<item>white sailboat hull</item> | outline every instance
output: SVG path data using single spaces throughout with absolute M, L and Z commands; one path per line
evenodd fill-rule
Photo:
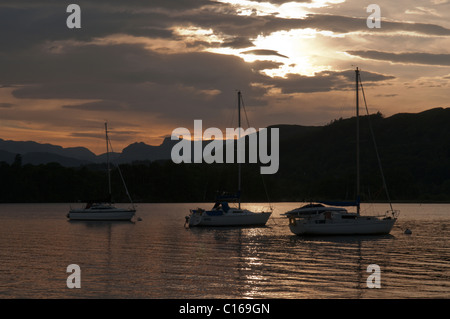
M 98 221 L 130 221 L 135 214 L 135 210 L 129 209 L 112 208 L 110 209 L 80 209 L 70 210 L 67 217 L 71 220 Z
M 270 216 L 271 216 L 271 212 L 265 212 L 257 213 L 248 211 L 236 212 L 225 213 L 220 215 L 210 215 L 206 212 L 199 213 L 198 211 L 192 211 L 189 220 L 189 227 L 200 227 L 204 226 L 208 227 L 233 226 L 264 226 L 267 222 Z
M 380 219 L 376 217 L 364 217 L 346 221 L 321 221 L 317 224 L 317 220 L 311 220 L 295 219 L 290 221 L 289 225 L 291 232 L 297 235 L 370 235 L 389 234 L 397 218 L 385 219 Z

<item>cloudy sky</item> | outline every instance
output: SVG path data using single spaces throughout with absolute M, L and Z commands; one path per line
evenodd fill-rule
M 250 126 L 258 128 L 276 124 L 322 125 L 340 117 L 354 116 L 354 68 L 360 67 L 369 108 L 373 112 L 380 111 L 386 116 L 401 112 L 417 112 L 436 107 L 450 107 L 450 0 L 346 0 L 119 0 L 73 0 L 81 9 L 81 29 L 69 29 L 66 24 L 68 3 L 60 0 L 0 0 L 0 139 L 31 140 L 65 146 L 85 146 L 97 153 L 104 153 L 103 123 L 108 120 L 115 152 L 135 141 L 158 146 L 177 126 L 192 129 L 194 119 L 203 119 L 203 127 L 236 127 L 236 90 L 242 91 Z M 365 10 L 373 2 L 381 8 L 381 28 L 368 28 L 366 21 L 370 13 Z

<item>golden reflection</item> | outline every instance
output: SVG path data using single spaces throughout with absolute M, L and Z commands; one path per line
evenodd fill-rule
M 261 267 L 262 263 L 260 258 L 252 256 L 253 257 L 244 257 L 244 272 L 245 270 L 243 296 L 249 298 L 256 298 L 261 296 L 262 290 L 262 284 L 266 279 L 264 275 L 257 272 L 257 269 Z
M 261 254 L 262 252 L 261 247 L 262 249 L 260 238 L 265 234 L 263 230 L 264 228 L 257 227 L 255 228 L 246 228 L 241 230 L 242 236 L 249 241 L 242 245 L 242 258 L 243 262 L 241 270 L 243 274 L 243 289 L 242 293 L 244 298 L 260 298 L 264 293 L 264 288 L 269 280 L 268 274 L 265 273 L 266 266 L 263 262 Z M 257 209 L 259 205 L 250 205 L 252 209 Z

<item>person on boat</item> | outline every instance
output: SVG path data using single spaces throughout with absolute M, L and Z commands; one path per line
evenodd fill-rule
M 225 212 L 227 212 L 230 208 L 228 203 L 226 202 L 216 202 L 213 208 L 215 210 L 221 210 Z

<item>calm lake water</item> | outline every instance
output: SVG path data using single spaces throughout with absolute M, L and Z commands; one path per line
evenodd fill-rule
M 315 298 L 393 298 L 450 298 L 450 205 L 436 204 L 398 204 L 393 207 L 401 211 L 399 219 L 389 236 L 328 237 L 299 237 L 289 232 L 288 221 L 279 215 L 302 204 L 299 203 L 275 203 L 273 216 L 264 228 L 184 228 L 185 217 L 191 208 L 211 206 L 203 204 L 139 204 L 137 215 L 143 221 L 129 222 L 71 222 L 66 219 L 70 204 L 0 204 L 0 298 L 149 298 L 153 299 L 256 298 L 306 299 Z M 81 267 L 81 289 L 68 289 L 66 283 L 69 274 L 65 270 L 72 263 Z M 381 270 L 381 289 L 368 289 L 366 282 L 369 275 L 366 268 L 371 264 L 378 264 Z M 363 206 L 363 215 L 387 210 L 387 205 L 369 205 Z M 247 208 L 261 208 L 267 204 L 243 205 Z M 406 228 L 413 230 L 411 235 L 403 234 Z

